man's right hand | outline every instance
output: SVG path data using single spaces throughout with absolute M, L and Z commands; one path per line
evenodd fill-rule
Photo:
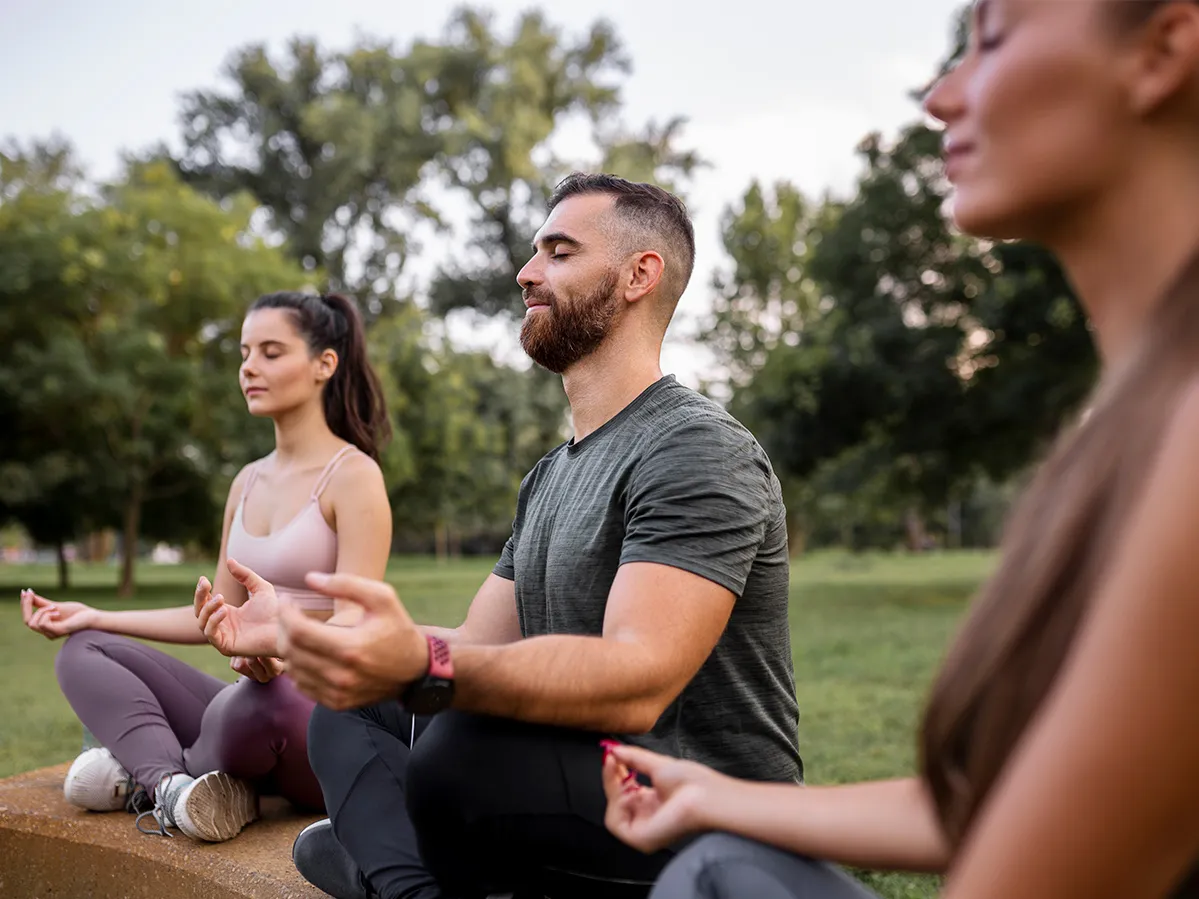
M 230 657 L 267 658 L 278 656 L 277 645 L 278 600 L 273 586 L 251 570 L 229 558 L 227 562 L 228 571 L 246 588 L 248 600 L 240 607 L 227 604 L 221 594 L 211 594 L 212 586 L 206 578 L 201 577 L 195 590 L 194 608 L 200 626 L 209 642 L 223 654 Z
M 27 589 L 21 592 L 21 607 L 24 624 L 32 630 L 50 639 L 57 639 L 77 631 L 94 627 L 100 613 L 94 608 L 79 602 L 54 602 Z

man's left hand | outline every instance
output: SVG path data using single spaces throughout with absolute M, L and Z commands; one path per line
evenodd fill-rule
M 332 598 L 347 601 L 361 607 L 365 615 L 353 626 L 337 626 L 315 621 L 289 603 L 281 603 L 279 618 L 279 653 L 287 661 L 288 673 L 302 693 L 320 704 L 337 711 L 365 706 L 387 699 L 397 699 L 403 687 L 423 676 L 429 665 L 428 641 L 412 620 L 390 585 L 353 575 L 309 573 L 306 580 L 310 588 Z

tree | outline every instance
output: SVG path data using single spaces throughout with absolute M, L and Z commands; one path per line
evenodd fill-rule
M 768 346 L 761 336 L 763 305 L 750 306 L 748 328 L 732 328 L 762 360 L 751 381 L 734 395 L 733 408 L 753 426 L 786 476 L 846 497 L 841 511 L 853 509 L 856 483 L 874 510 L 897 509 L 912 547 L 924 543 L 924 521 L 972 492 L 982 476 L 999 483 L 1020 471 L 1083 397 L 1095 374 L 1093 351 L 1076 303 L 1059 269 L 1045 252 L 1022 243 L 989 244 L 956 234 L 941 212 L 949 192 L 940 167 L 940 134 L 914 124 L 889 145 L 873 134 L 860 147 L 867 168 L 852 199 L 829 203 L 811 221 L 796 226 L 795 237 L 809 248 L 802 273 L 814 283 L 819 302 L 790 345 Z M 807 509 L 832 508 L 827 498 L 808 493 Z M 737 297 L 763 290 L 747 278 L 748 286 L 736 285 Z M 744 226 L 745 212 L 729 221 L 731 235 Z
M 39 521 L 62 537 L 78 533 L 82 524 L 119 526 L 122 536 L 121 594 L 134 590 L 133 568 L 147 504 L 202 497 L 229 454 L 246 446 L 230 422 L 241 400 L 236 389 L 236 356 L 229 353 L 227 336 L 237 327 L 247 301 L 265 291 L 302 287 L 305 275 L 277 250 L 250 233 L 255 203 L 242 195 L 223 207 L 181 183 L 164 163 L 132 167 L 124 180 L 89 197 L 27 185 L 13 185 L 0 212 L 0 267 L 14 276 L 0 280 L 5 333 L 21 336 L 0 364 L 0 380 L 19 423 L 20 445 L 6 447 L 7 484 L 26 484 L 24 502 L 5 502 L 38 537 Z M 219 518 L 219 504 L 154 515 L 155 526 L 170 535 L 203 533 Z M 32 516 L 50 503 L 55 515 Z
M 398 540 L 404 545 L 431 546 L 439 557 L 458 552 L 463 537 L 481 536 L 488 546 L 508 536 L 520 479 L 550 446 L 561 441 L 560 387 L 537 380 L 530 388 L 528 374 L 496 363 L 487 353 L 458 352 L 447 346 L 432 347 L 423 334 L 428 318 L 413 306 L 376 324 L 372 334 L 372 354 L 380 368 L 396 423 L 396 437 L 383 460 Z
M 70 389 L 78 361 L 75 325 L 88 315 L 88 297 L 78 286 L 63 279 L 64 249 L 77 251 L 87 236 L 78 214 L 88 203 L 82 192 L 82 176 L 67 145 L 55 140 L 22 147 L 13 144 L 0 154 L 0 411 L 6 426 L 0 430 L 0 520 L 15 520 L 40 544 L 56 547 L 61 588 L 69 583 L 65 545 L 102 516 L 106 501 L 102 484 L 89 477 L 98 462 L 94 451 L 96 434 L 79 399 Z
M 286 239 L 288 252 L 311 273 L 319 266 L 327 273 L 330 289 L 354 292 L 373 314 L 382 310 L 381 300 L 398 296 L 397 285 L 408 251 L 406 219 L 432 213 L 415 195 L 423 168 L 440 149 L 438 110 L 444 115 L 449 87 L 438 87 L 443 56 L 437 48 L 418 45 L 410 55 L 400 55 L 390 44 L 365 41 L 343 53 L 322 50 L 314 40 L 292 39 L 283 60 L 273 61 L 261 43 L 237 50 L 225 68 L 228 90 L 191 92 L 183 100 L 183 151 L 176 163 L 186 182 L 220 199 L 247 192 L 256 198 L 267 214 L 264 226 Z
M 766 190 L 755 179 L 745 193 L 738 206 L 726 208 L 721 218 L 722 243 L 732 263 L 730 271 L 716 271 L 711 282 L 715 293 L 712 313 L 700 338 L 710 346 L 732 389 L 745 384 L 764 363 L 768 353 L 781 342 L 791 347 L 797 344 L 806 323 L 818 315 L 816 287 L 806 273 L 811 250 L 808 234 L 814 226 L 810 204 L 793 184 L 783 181 Z
M 544 218 L 547 201 L 556 183 L 573 169 L 594 167 L 635 180 L 650 180 L 676 191 L 702 162 L 697 153 L 677 146 L 683 122 L 677 118 L 662 125 L 650 122 L 639 132 L 626 130 L 618 118 L 621 102 L 618 78 L 630 68 L 613 28 L 601 20 L 579 39 L 566 38 L 537 11 L 522 14 L 509 42 L 495 36 L 490 15 L 464 8 L 451 19 L 444 43 L 454 49 L 454 65 L 466 73 L 473 89 L 461 92 L 451 105 L 450 127 L 446 130 L 443 169 L 446 182 L 471 202 L 471 233 L 466 250 L 440 269 L 430 289 L 431 308 L 439 315 L 466 308 L 485 316 L 518 314 L 515 276 L 529 256 L 531 239 Z M 553 140 L 564 124 L 582 118 L 590 123 L 597 156 L 590 160 L 566 160 L 553 151 Z

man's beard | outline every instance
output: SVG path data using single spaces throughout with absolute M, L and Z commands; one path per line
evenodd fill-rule
M 592 292 L 569 303 L 562 303 L 547 289 L 525 291 L 527 296 L 549 303 L 543 310 L 527 314 L 521 326 L 520 341 L 523 349 L 535 363 L 556 374 L 561 374 L 577 362 L 595 351 L 607 336 L 618 309 L 618 304 L 614 296 L 617 284 L 617 272 L 612 272 L 603 279 Z

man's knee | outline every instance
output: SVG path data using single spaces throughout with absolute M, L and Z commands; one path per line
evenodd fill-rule
M 361 710 L 356 709 L 343 712 L 334 711 L 318 704 L 314 708 L 309 719 L 307 737 L 307 751 L 310 765 L 319 780 L 332 768 L 338 767 L 344 756 L 345 735 L 348 729 L 353 728 Z
M 409 759 L 406 789 L 406 800 L 409 816 L 421 836 L 458 831 L 467 821 L 505 812 L 519 805 L 513 799 L 527 784 L 533 752 L 529 744 L 528 726 L 516 722 L 452 710 L 436 715 L 416 740 Z
M 424 825 L 443 820 L 447 813 L 459 807 L 471 790 L 468 783 L 479 770 L 479 754 L 486 755 L 486 749 L 461 713 L 447 712 L 437 716 L 415 742 L 409 758 L 406 791 L 407 806 L 410 817 L 419 833 Z
M 344 768 L 348 760 L 377 755 L 378 746 L 369 733 L 373 729 L 380 729 L 406 744 L 409 731 L 404 725 L 404 720 L 409 720 L 396 703 L 392 702 L 341 711 L 334 711 L 318 704 L 313 707 L 308 719 L 307 736 L 307 748 L 310 766 L 319 779 Z

